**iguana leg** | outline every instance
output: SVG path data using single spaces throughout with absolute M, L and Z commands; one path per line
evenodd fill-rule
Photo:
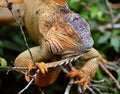
M 91 80 L 95 75 L 97 69 L 99 65 L 101 55 L 100 57 L 100 54 L 97 52 L 98 51 L 93 48 L 91 48 L 89 52 L 85 54 L 81 57 L 80 56 L 80 60 L 82 60 L 86 63 L 85 64 L 80 70 L 73 70 L 68 74 L 66 75 L 69 77 L 76 77 L 79 79 L 73 83 L 77 84 L 82 84 L 83 85 L 83 89 L 87 89 L 86 88 Z
M 15 61 L 15 66 L 18 67 L 16 66 L 22 67 L 28 67 L 28 70 L 20 70 L 25 73 L 25 78 L 27 82 L 29 82 L 31 77 L 28 76 L 32 75 L 31 72 L 33 71 L 33 67 L 35 67 L 35 66 L 39 68 L 41 72 L 41 74 L 43 74 L 47 73 L 48 70 L 46 64 L 43 62 L 34 62 L 30 59 L 26 58 L 21 58 L 23 57 L 20 58 Z M 16 64 L 19 63 L 21 64 Z M 21 66 L 19 66 L 19 65 L 20 65 Z
M 16 68 L 17 66 L 22 67 L 28 67 L 28 71 L 31 71 L 34 66 L 35 68 L 35 66 L 39 68 L 40 69 L 42 74 L 46 74 L 44 73 L 48 71 L 47 68 L 46 64 L 43 62 L 34 62 L 30 59 L 26 58 L 22 58 L 22 57 L 18 59 L 14 62 L 16 62 L 15 64 Z M 18 64 L 16 63 L 20 63 L 21 64 Z M 23 62 L 23 63 L 22 64 L 22 62 Z
M 48 71 L 47 68 L 47 67 L 44 62 L 41 61 L 43 60 L 47 60 L 47 58 L 49 58 L 49 54 L 47 54 L 48 56 L 46 57 L 46 53 L 44 50 L 45 53 L 42 53 L 42 49 L 41 51 L 40 46 L 36 46 L 38 47 L 34 47 L 30 49 L 31 52 L 33 56 L 34 61 L 32 61 L 31 57 L 27 49 L 26 51 L 25 51 L 20 54 L 16 59 L 14 65 L 17 67 L 28 67 L 27 73 L 28 71 L 29 73 L 30 69 L 31 71 L 34 66 L 38 67 L 41 71 L 42 74 L 44 74 Z M 20 71 L 26 72 L 26 70 L 22 70 Z M 27 76 L 26 78 L 28 78 Z
M 47 86 L 51 84 L 56 80 L 61 69 L 62 68 L 58 65 L 63 62 L 65 61 L 63 60 L 54 62 L 50 62 L 46 63 L 42 62 L 43 61 L 49 60 L 50 57 L 50 59 L 52 58 L 53 60 L 53 56 L 45 50 L 45 47 L 41 48 L 39 47 L 41 46 L 37 46 L 37 47 L 30 48 L 30 50 L 33 56 L 33 58 L 35 62 L 35 64 L 41 71 L 42 72 L 38 73 L 36 79 L 34 80 L 34 84 L 35 84 L 42 87 Z M 36 69 L 32 69 L 34 65 L 34 64 L 28 51 L 27 49 L 26 51 L 22 52 L 16 59 L 14 63 L 15 66 L 18 67 L 28 67 L 29 69 L 30 70 L 26 70 L 22 69 L 19 71 L 24 72 L 26 81 L 28 82 L 32 79 L 31 78 L 30 76 L 35 74 L 36 73 Z M 30 73 L 30 75 L 28 75 L 28 71 L 31 70 Z M 58 66 L 55 69 L 54 65 Z M 54 71 L 53 69 L 54 66 Z M 49 67 L 49 71 L 48 69 Z
M 99 59 L 97 58 L 93 58 L 89 60 L 88 60 L 84 66 L 79 70 L 73 70 L 68 74 L 67 75 L 67 76 L 72 77 L 76 77 L 79 79 L 73 83 L 78 84 L 83 84 L 83 89 L 87 89 L 86 88 L 91 80 L 94 76 L 97 69 L 99 65 Z

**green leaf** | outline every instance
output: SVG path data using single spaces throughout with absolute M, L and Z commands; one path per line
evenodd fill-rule
M 80 14 L 81 17 L 85 19 L 88 19 L 89 18 L 88 15 L 89 14 L 88 11 L 81 11 Z
M 97 76 L 99 80 L 102 79 L 103 79 L 103 75 L 101 71 L 100 72 L 100 68 L 98 68 L 96 74 L 97 72 Z
M 73 10 L 74 11 L 79 12 L 80 4 L 80 0 L 69 0 L 68 3 L 69 8 Z
M 110 38 L 111 34 L 110 32 L 105 32 L 103 36 L 101 36 L 98 42 L 99 44 L 103 44 L 104 43 Z
M 94 42 L 96 45 L 98 42 L 98 38 L 99 40 L 100 34 L 99 33 L 95 33 L 91 36 L 93 36 Z
M 0 47 L 3 47 L 3 43 L 0 39 Z
M 0 57 L 0 63 L 3 68 L 6 68 L 7 66 L 7 61 L 3 58 Z
M 100 10 L 97 14 L 98 19 L 101 19 L 99 20 L 103 19 L 102 15 L 103 17 L 103 12 L 101 11 Z
M 115 37 L 115 36 L 111 38 L 110 43 L 114 48 L 116 52 L 119 52 L 119 46 L 120 46 L 118 37 Z
M 93 18 L 98 15 L 99 10 L 98 7 L 95 6 L 91 7 L 90 12 L 91 19 L 92 18 Z
M 117 71 L 118 75 L 118 80 L 120 83 L 120 67 Z
M 115 35 L 120 35 L 120 30 L 114 30 L 112 34 Z

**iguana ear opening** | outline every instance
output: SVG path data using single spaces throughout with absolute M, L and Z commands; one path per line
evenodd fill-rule
M 61 5 L 64 5 L 65 6 L 67 2 L 67 0 L 54 0 L 55 2 Z

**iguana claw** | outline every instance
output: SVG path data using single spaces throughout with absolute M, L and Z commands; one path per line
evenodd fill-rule
M 48 71 L 47 67 L 44 62 L 39 62 L 41 63 L 35 63 L 38 68 L 40 69 L 42 74 L 44 74 Z
M 89 83 L 91 79 L 90 75 L 81 70 L 72 70 L 71 72 L 66 75 L 69 77 L 73 77 L 71 78 L 76 77 L 77 77 L 78 80 L 73 83 L 79 85 L 79 84 L 83 84 L 83 89 L 85 90 Z
M 85 90 L 91 80 L 95 75 L 97 69 L 99 65 L 99 63 L 100 61 L 98 57 L 94 57 L 96 58 L 92 58 L 87 61 L 83 67 L 79 70 L 75 69 L 76 70 L 69 71 L 71 72 L 66 75 L 69 77 L 77 77 L 78 80 L 73 83 L 78 84 L 82 84 L 83 85 L 83 89 Z
M 43 62 L 35 62 L 35 65 L 34 64 L 34 63 L 29 63 L 28 66 L 28 72 L 30 72 L 34 66 L 38 67 L 43 75 L 44 74 L 48 71 L 46 64 Z
M 39 68 L 42 74 L 44 74 L 48 71 L 47 67 L 44 62 L 38 62 L 40 63 L 36 62 L 35 65 L 35 66 Z M 30 76 L 28 74 L 32 69 L 34 67 L 34 63 L 29 63 L 28 66 L 28 70 L 25 75 L 25 78 L 28 83 L 30 80 Z

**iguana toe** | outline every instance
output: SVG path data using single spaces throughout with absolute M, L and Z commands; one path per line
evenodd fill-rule
M 35 63 L 38 68 L 40 69 L 42 74 L 45 74 L 48 70 L 46 64 L 43 62 L 39 62 L 41 63 Z
M 82 84 L 83 86 L 84 91 L 85 90 L 89 83 L 91 79 L 90 75 L 87 73 L 81 70 L 72 70 L 71 72 L 66 75 L 69 77 L 73 77 L 71 78 L 76 77 L 77 79 L 78 80 L 73 83 L 76 84 L 78 84 L 76 85 Z

